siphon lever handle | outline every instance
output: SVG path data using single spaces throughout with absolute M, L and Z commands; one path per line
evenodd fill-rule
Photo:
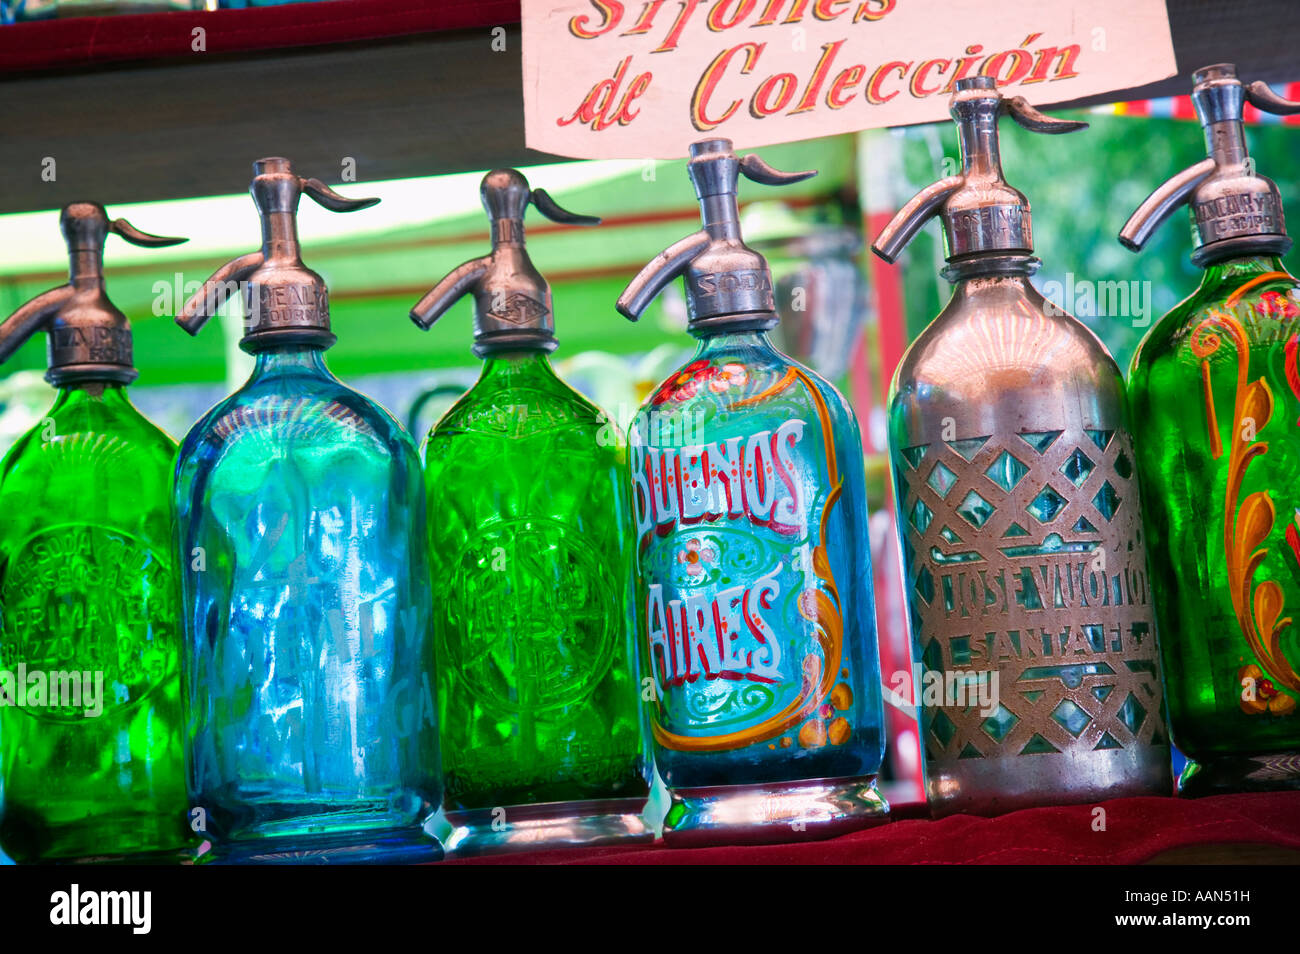
M 160 236 L 144 232 L 136 228 L 124 218 L 119 218 L 109 222 L 108 231 L 118 235 L 134 245 L 142 247 L 167 247 L 177 245 L 189 241 L 185 238 Z

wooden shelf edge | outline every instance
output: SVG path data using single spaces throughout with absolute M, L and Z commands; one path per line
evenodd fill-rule
M 519 24 L 520 0 L 473 0 L 451 3 L 430 3 L 417 0 L 327 0 L 321 2 L 211 11 L 184 11 L 59 19 L 0 26 L 0 79 L 50 71 L 87 70 L 116 64 L 197 59 L 215 55 L 262 52 L 387 39 L 396 37 Z M 196 30 L 203 30 L 201 49 L 196 49 Z

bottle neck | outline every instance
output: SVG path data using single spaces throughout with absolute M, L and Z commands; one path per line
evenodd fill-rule
M 1204 124 L 1203 130 L 1208 154 L 1223 167 L 1239 165 L 1245 162 L 1248 155 L 1243 122 L 1235 117 Z
M 953 285 L 955 293 L 963 283 L 973 279 L 1001 278 L 1013 283 L 1018 282 L 1027 285 L 1031 275 L 1035 273 L 1041 263 L 1033 255 L 1006 253 L 984 253 L 948 262 L 941 271 L 942 276 Z
M 479 380 L 515 385 L 524 384 L 532 381 L 555 380 L 556 376 L 546 351 L 538 350 L 520 350 L 492 353 L 485 357 Z
M 734 191 L 700 196 L 699 203 L 703 227 L 714 240 L 740 240 L 738 197 Z
M 1270 274 L 1283 275 L 1289 278 L 1290 274 L 1279 255 L 1266 253 L 1246 255 L 1214 261 L 1205 266 L 1200 287 L 1203 291 L 1212 290 L 1224 285 L 1239 285 L 1244 281 Z
M 324 349 L 298 346 L 263 350 L 256 353 L 256 363 L 249 382 L 265 377 L 304 374 L 332 377 L 325 362 Z
M 59 410 L 91 402 L 110 406 L 131 407 L 126 386 L 120 382 L 87 380 L 59 385 L 52 411 Z
M 522 217 L 501 217 L 499 218 L 490 218 L 490 231 L 491 245 L 493 250 L 504 248 L 525 248 L 525 229 Z
M 715 333 L 699 338 L 695 358 L 706 357 L 710 352 L 729 351 L 740 349 L 763 350 L 778 353 L 766 330 L 753 330 L 731 331 L 721 330 Z

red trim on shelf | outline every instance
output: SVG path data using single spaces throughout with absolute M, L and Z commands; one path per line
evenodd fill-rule
M 421 2 L 417 0 L 327 0 L 320 2 L 215 11 L 188 11 L 58 19 L 0 26 L 0 76 L 47 70 L 81 69 L 130 61 L 166 60 L 345 43 L 519 23 L 521 0 L 464 0 L 460 2 Z M 206 51 L 199 53 L 192 50 L 195 28 L 205 29 Z

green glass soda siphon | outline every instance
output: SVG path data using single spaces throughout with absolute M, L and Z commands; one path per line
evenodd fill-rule
M 1247 151 L 1242 122 L 1244 101 L 1272 113 L 1298 113 L 1300 104 L 1280 99 L 1262 82 L 1243 87 L 1232 64 L 1221 64 L 1196 71 L 1192 96 L 1211 155 L 1163 184 L 1139 208 L 1120 234 L 1120 242 L 1136 252 L 1178 204 L 1190 204 L 1196 249 L 1192 261 L 1205 270 L 1200 287 L 1151 328 L 1134 356 L 1129 385 L 1136 438 L 1173 742 L 1191 760 L 1178 785 L 1187 796 L 1223 791 L 1300 787 L 1300 639 L 1293 621 L 1300 604 L 1300 285 L 1279 259 L 1290 248 L 1278 188 L 1256 171 Z
M 553 221 L 590 225 L 600 220 L 566 212 L 515 169 L 491 171 L 482 181 L 481 196 L 491 224 L 492 252 L 458 267 L 424 297 L 410 315 L 425 330 L 465 293 L 474 295 L 474 353 L 485 362 L 478 382 L 434 425 L 427 442 L 425 475 L 437 661 L 437 685 L 447 820 L 454 830 L 443 837 L 449 850 L 465 853 L 544 844 L 585 844 L 654 837 L 641 815 L 648 796 L 629 619 L 629 511 L 624 446 L 612 421 L 556 375 L 547 357 L 556 347 L 550 289 L 525 250 L 523 216 L 530 203 Z
M 59 221 L 70 253 L 70 281 L 26 303 L 0 326 L 0 361 L 7 360 L 33 333 L 48 332 L 48 380 L 59 392 L 46 417 L 13 445 L 0 469 L 0 846 L 19 862 L 133 856 L 180 851 L 187 839 L 179 670 L 169 490 L 176 444 L 135 409 L 125 390 L 135 378 L 129 320 L 106 296 L 103 274 L 103 246 L 109 231 L 140 247 L 168 246 L 185 240 L 147 235 L 90 202 L 65 206 Z

